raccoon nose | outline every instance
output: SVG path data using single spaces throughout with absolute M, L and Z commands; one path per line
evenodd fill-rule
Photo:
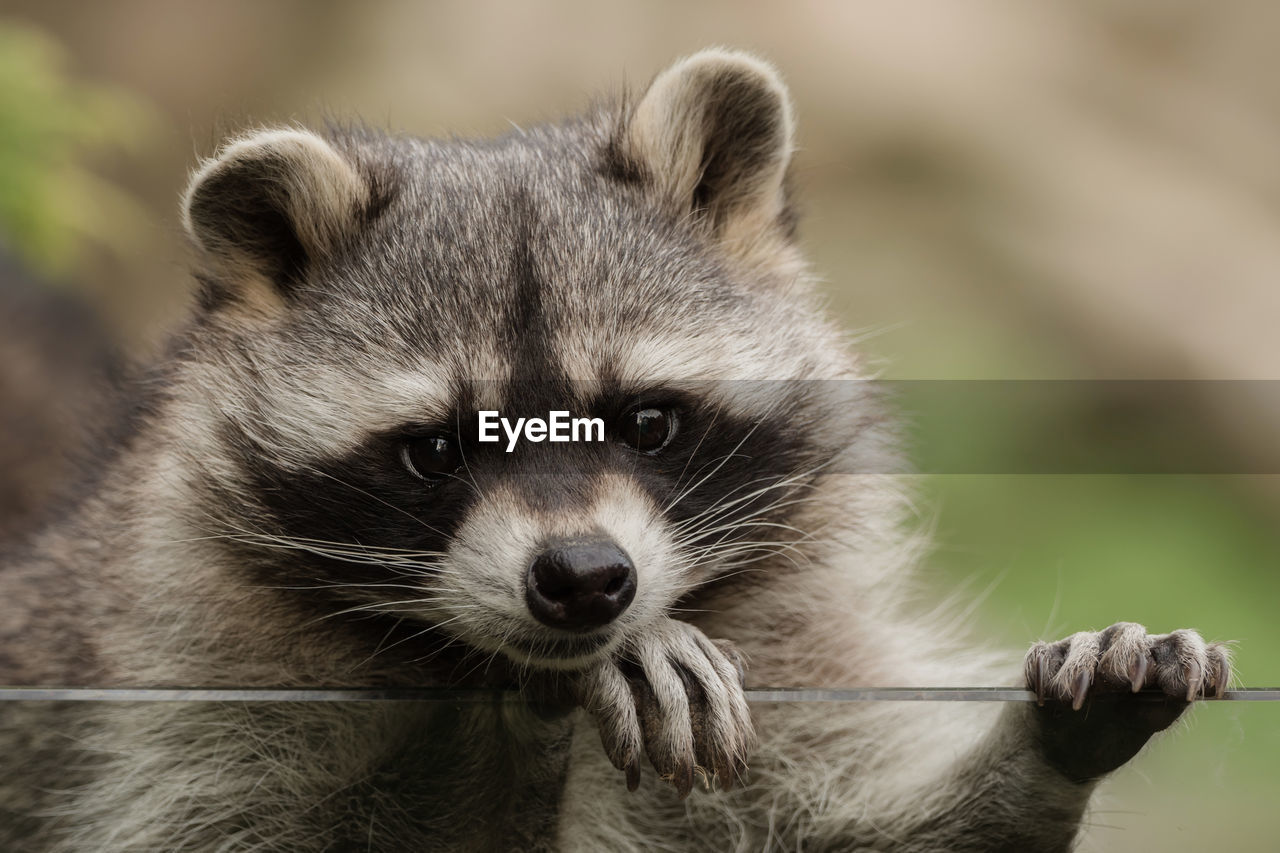
M 628 555 L 609 539 L 574 539 L 552 542 L 531 564 L 526 578 L 526 603 L 533 616 L 547 626 L 572 631 L 584 631 L 602 626 L 617 618 L 632 603 L 636 590 L 636 570 Z

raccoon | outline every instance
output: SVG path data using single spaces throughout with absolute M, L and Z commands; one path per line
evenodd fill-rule
M 127 435 L 100 455 L 98 485 L 0 572 L 0 679 L 12 683 L 172 686 L 487 686 L 517 689 L 525 702 L 7 704 L 0 739 L 0 846 L 7 850 L 1064 851 L 1072 847 L 1092 789 L 1202 694 L 1221 693 L 1231 676 L 1227 650 L 1185 630 L 1157 636 L 1130 622 L 1031 648 L 1021 678 L 1042 703 L 926 703 L 905 714 L 889 703 L 746 705 L 743 686 L 1016 683 L 1001 654 L 967 644 L 911 608 L 912 571 L 927 546 L 911 519 L 891 413 L 823 305 L 798 248 L 790 168 L 795 135 L 790 97 L 773 67 L 744 53 L 714 48 L 674 63 L 637 97 L 608 100 L 569 120 L 485 140 L 428 141 L 355 127 L 261 129 L 232 140 L 194 173 L 181 208 L 197 259 L 198 305 L 162 360 L 139 380 Z M 606 424 L 606 441 L 479 443 L 480 411 L 516 418 L 565 411 Z

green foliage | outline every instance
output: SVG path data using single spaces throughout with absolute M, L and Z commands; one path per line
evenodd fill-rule
M 67 58 L 61 46 L 37 29 L 11 22 L 0 22 L 0 238 L 33 268 L 48 275 L 64 275 L 73 270 L 91 243 L 121 253 L 137 246 L 146 219 L 140 204 L 123 190 L 93 173 L 85 163 L 90 157 L 113 151 L 137 151 L 156 126 L 155 114 L 132 95 L 112 86 L 75 80 L 67 69 Z

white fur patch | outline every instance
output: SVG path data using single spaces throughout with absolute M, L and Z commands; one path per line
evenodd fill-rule
M 521 664 L 532 661 L 527 653 L 509 646 L 504 639 L 515 633 L 526 638 L 543 636 L 549 632 L 528 611 L 525 601 L 525 580 L 528 566 L 548 540 L 600 531 L 630 555 L 637 572 L 637 593 L 631 605 L 611 626 L 610 649 L 636 627 L 662 616 L 685 589 L 684 575 L 656 505 L 636 486 L 622 475 L 609 475 L 596 484 L 597 499 L 588 506 L 552 515 L 534 513 L 514 489 L 487 492 L 459 530 L 451 547 L 448 568 L 437 585 L 439 604 L 429 615 L 472 645 L 492 652 L 500 649 Z M 540 661 L 544 666 L 571 666 L 582 661 L 553 659 Z

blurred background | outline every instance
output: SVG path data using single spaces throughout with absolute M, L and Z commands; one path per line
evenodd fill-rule
M 0 534 L 21 527 L 63 470 L 58 451 L 97 410 L 96 376 L 114 370 L 113 350 L 145 358 L 184 315 L 191 291 L 176 206 L 189 169 L 227 133 L 249 124 L 349 116 L 419 134 L 492 134 L 578 109 L 592 93 L 642 85 L 675 57 L 714 43 L 752 49 L 775 61 L 790 83 L 801 125 L 797 172 L 806 214 L 801 233 L 834 310 L 893 379 L 1280 379 L 1280 5 L 1246 0 L 1084 0 L 1066 5 L 987 0 L 887 3 L 468 3 L 119 0 L 109 4 L 7 1 L 0 18 L 0 481 Z M 1126 619 L 1160 630 L 1193 625 L 1211 638 L 1236 640 L 1241 685 L 1280 685 L 1280 477 L 1280 409 L 1258 394 L 1251 408 L 1223 413 L 1209 382 L 1196 383 L 1142 411 L 1140 429 L 1174 431 L 1185 446 L 1224 447 L 1239 461 L 1230 474 L 933 474 L 920 477 L 926 517 L 937 530 L 938 549 L 926 570 L 930 590 L 973 604 L 976 633 L 1012 647 Z M 1091 814 L 1086 850 L 1274 850 L 1280 843 L 1280 704 L 1207 704 L 1153 750 L 1108 781 Z M 996 412 L 958 420 L 927 420 L 922 441 L 974 462 L 967 471 L 1002 471 L 1000 452 L 1026 437 Z M 1086 389 L 1055 402 L 1053 421 L 1104 437 L 1113 423 Z

